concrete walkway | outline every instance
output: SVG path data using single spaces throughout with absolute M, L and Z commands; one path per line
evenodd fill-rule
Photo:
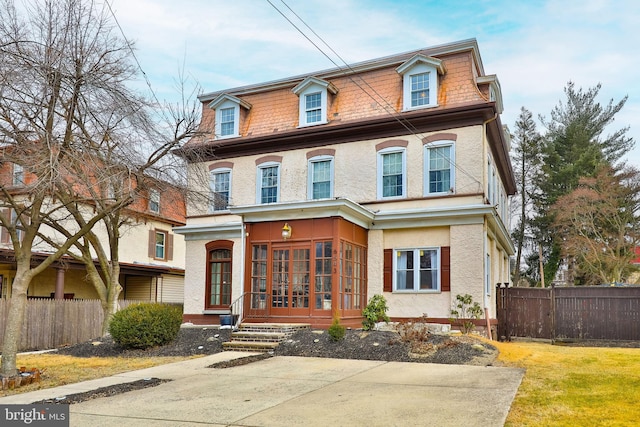
M 108 426 L 239 426 L 502 426 L 523 376 L 523 370 L 510 368 L 293 357 L 275 357 L 233 368 L 211 369 L 205 367 L 214 363 L 248 355 L 248 353 L 225 352 L 205 357 L 121 374 L 115 376 L 56 388 L 0 398 L 0 404 L 27 403 L 149 377 L 174 380 L 155 387 L 133 391 L 111 397 L 99 398 L 70 406 L 70 426 Z

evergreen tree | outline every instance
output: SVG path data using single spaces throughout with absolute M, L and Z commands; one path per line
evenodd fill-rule
M 532 238 L 531 230 L 532 210 L 532 196 L 538 191 L 535 186 L 536 180 L 530 179 L 540 173 L 541 160 L 540 156 L 541 144 L 541 136 L 537 130 L 531 112 L 522 106 L 520 114 L 515 124 L 515 131 L 513 135 L 514 146 L 513 161 L 515 178 L 517 185 L 517 195 L 512 200 L 512 208 L 517 210 L 516 217 L 517 225 L 512 234 L 516 247 L 516 256 L 512 282 L 517 286 L 520 281 L 525 245 L 531 246 Z M 530 275 L 527 279 L 533 279 Z
M 623 128 L 607 136 L 603 136 L 605 130 L 614 120 L 615 115 L 624 107 L 627 97 L 616 103 L 611 99 L 605 107 L 595 100 L 601 88 L 600 84 L 585 91 L 575 88 L 574 82 L 569 82 L 565 88 L 566 104 L 561 102 L 552 110 L 549 122 L 542 120 L 547 129 L 542 148 L 542 158 L 541 173 L 536 180 L 536 185 L 540 191 L 534 197 L 536 212 L 535 224 L 537 239 L 542 246 L 545 269 L 544 276 L 546 285 L 552 281 L 562 261 L 561 254 L 561 242 L 552 232 L 554 215 L 550 208 L 562 196 L 574 190 L 582 177 L 594 177 L 600 167 L 615 166 L 633 146 L 634 140 L 627 135 L 628 127 Z

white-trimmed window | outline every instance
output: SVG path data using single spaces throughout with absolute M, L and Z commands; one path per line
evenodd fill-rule
M 148 206 L 150 211 L 154 213 L 159 213 L 160 211 L 160 193 L 159 191 L 155 189 L 151 189 L 149 192 L 149 204 Z
M 424 108 L 434 107 L 438 105 L 438 74 L 444 74 L 444 66 L 441 60 L 423 55 L 416 55 L 395 70 L 403 76 L 403 111 Z
M 231 95 L 225 94 L 221 94 L 209 104 L 209 108 L 215 109 L 215 139 L 222 139 L 240 137 L 240 107 L 247 109 L 251 109 L 251 104 L 241 99 Z
M 24 185 L 24 170 L 23 166 L 16 163 L 13 164 L 12 184 L 15 186 L 19 186 Z
M 440 248 L 413 248 L 409 249 L 396 249 L 393 264 L 393 288 L 394 292 L 436 292 L 440 290 Z
M 304 95 L 305 107 L 305 124 L 314 124 L 324 122 L 327 120 L 323 120 L 323 114 L 322 92 L 315 92 L 313 93 Z
M 333 197 L 334 158 L 332 156 L 320 156 L 309 159 L 308 168 L 309 173 L 308 182 L 308 198 L 312 200 L 318 199 L 331 198 Z
M 328 123 L 327 113 L 328 109 L 328 94 L 336 95 L 337 89 L 330 82 L 313 77 L 308 77 L 295 87 L 293 91 L 299 98 L 299 127 Z
M 156 229 L 155 236 L 155 254 L 154 258 L 159 259 L 165 259 L 166 247 L 167 233 L 163 231 L 157 231 Z
M 222 168 L 220 169 L 215 169 L 210 172 L 211 205 L 210 208 L 211 211 L 223 211 L 228 209 L 231 191 L 231 169 L 227 168 Z
M 280 163 L 269 162 L 261 165 L 258 167 L 257 180 L 257 203 L 263 204 L 268 203 L 275 203 L 279 201 L 280 175 Z
M 437 195 L 453 193 L 455 188 L 455 156 L 454 143 L 450 141 L 429 142 L 425 147 L 425 181 L 424 185 L 425 191 L 425 195 Z
M 219 119 L 220 125 L 219 137 L 226 137 L 233 136 L 237 135 L 237 121 L 236 116 L 237 108 L 233 107 L 229 107 L 227 108 L 222 108 L 217 111 Z
M 394 147 L 378 151 L 378 172 L 377 177 L 378 199 L 397 198 L 402 198 L 407 196 L 406 149 Z
M 173 235 L 166 230 L 152 229 L 149 232 L 148 256 L 154 260 L 169 261 L 173 259 Z

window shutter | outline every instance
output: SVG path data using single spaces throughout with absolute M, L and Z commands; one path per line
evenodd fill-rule
M 445 246 L 441 248 L 441 292 L 450 292 L 450 246 Z
M 168 261 L 173 260 L 173 234 L 171 234 L 167 233 L 166 254 L 166 260 Z
M 151 229 L 153 230 L 149 230 L 148 250 L 148 254 L 149 258 L 155 258 L 155 230 Z
M 392 284 L 393 254 L 393 249 L 384 249 L 383 262 L 383 292 L 392 292 Z

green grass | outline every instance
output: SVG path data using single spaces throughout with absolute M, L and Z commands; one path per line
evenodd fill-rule
M 119 373 L 190 359 L 186 357 L 152 357 L 130 358 L 100 358 L 96 357 L 86 358 L 81 358 L 64 355 L 43 353 L 41 354 L 19 355 L 17 359 L 17 366 L 29 369 L 36 368 L 42 372 L 42 381 L 11 390 L 0 390 L 0 397 L 48 388 L 99 378 L 111 376 Z
M 526 373 L 512 406 L 505 426 L 617 426 L 636 425 L 640 419 L 640 381 L 640 349 L 618 348 L 575 347 L 526 342 L 514 342 L 510 343 L 494 343 L 500 350 L 498 361 L 504 365 L 526 368 Z
M 500 351 L 497 364 L 525 368 L 526 372 L 508 416 L 506 426 L 626 426 L 637 425 L 640 416 L 640 349 L 572 347 L 529 342 L 493 343 Z M 45 370 L 42 382 L 11 391 L 0 392 L 0 396 L 31 391 L 115 374 L 185 359 L 180 357 L 170 358 L 79 358 L 45 353 L 18 357 L 18 366 L 33 367 Z

